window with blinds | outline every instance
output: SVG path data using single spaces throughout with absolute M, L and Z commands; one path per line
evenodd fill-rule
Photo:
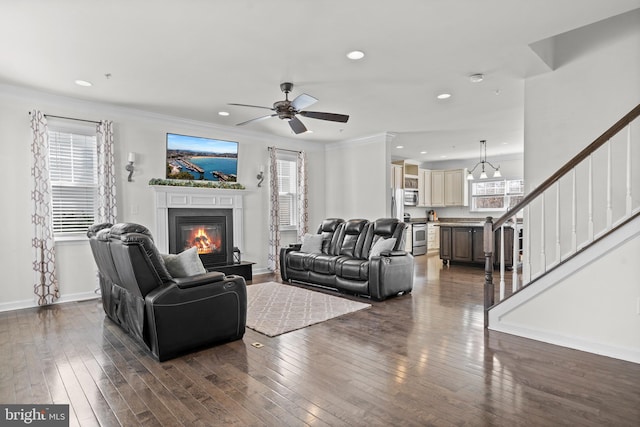
M 297 162 L 295 158 L 285 158 L 277 159 L 279 195 L 280 215 L 280 226 L 281 230 L 296 229 L 297 221 Z
M 471 211 L 481 212 L 482 211 L 504 211 L 514 206 L 522 200 L 524 192 L 524 186 L 522 178 L 517 180 L 480 181 L 471 183 Z
M 97 144 L 95 135 L 87 135 L 51 130 L 49 130 L 49 163 L 52 200 L 52 216 L 54 235 L 69 235 L 79 233 L 85 233 L 88 227 L 94 223 L 95 207 L 95 202 L 97 191 Z

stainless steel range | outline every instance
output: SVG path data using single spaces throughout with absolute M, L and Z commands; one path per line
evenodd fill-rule
M 427 227 L 426 223 L 412 223 L 412 251 L 413 255 L 421 255 L 427 253 Z

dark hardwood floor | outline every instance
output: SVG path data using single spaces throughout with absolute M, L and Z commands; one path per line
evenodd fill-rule
M 370 308 L 271 339 L 247 328 L 244 339 L 159 363 L 104 316 L 99 300 L 0 313 L 0 403 L 70 403 L 71 425 L 92 426 L 176 425 L 295 426 L 307 425 L 402 426 L 452 425 L 543 426 L 640 426 L 640 365 L 494 332 L 485 335 L 483 328 L 482 297 L 483 269 L 457 265 L 444 269 L 437 256 L 416 256 L 415 288 L 412 294 L 373 304 Z M 275 279 L 272 275 L 255 276 L 253 283 Z M 255 342 L 265 344 L 261 349 L 250 345 Z

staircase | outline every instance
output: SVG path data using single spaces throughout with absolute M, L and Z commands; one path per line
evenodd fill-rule
M 640 284 L 640 277 L 625 277 L 624 274 L 638 276 L 640 259 L 640 119 L 640 105 L 638 105 L 496 221 L 489 217 L 485 224 L 485 284 L 484 303 L 486 328 L 607 355 L 640 363 Z M 611 325 L 598 332 L 599 323 L 582 316 L 554 316 L 553 312 L 574 313 L 566 301 L 578 306 L 576 313 L 592 313 L 592 317 L 605 316 L 612 310 L 623 310 L 610 317 L 621 323 L 619 328 L 638 332 L 637 344 L 630 347 L 617 345 Z M 503 231 L 508 227 L 515 227 L 513 249 L 514 268 L 509 271 L 505 268 L 505 253 L 495 254 L 500 261 L 496 275 L 493 268 L 494 232 L 503 240 L 507 234 Z M 572 332 L 572 321 L 590 324 L 596 340 L 580 338 L 580 334 Z M 624 307 L 608 307 L 608 293 L 627 292 Z M 588 298 L 580 298 L 587 293 L 601 295 L 601 301 L 594 305 Z M 625 285 L 621 291 L 616 285 L 616 277 L 623 277 L 619 281 L 635 285 Z M 596 276 L 609 268 L 613 274 L 607 277 Z M 553 319 L 562 319 L 562 325 L 553 325 Z M 494 274 L 499 280 L 494 285 Z

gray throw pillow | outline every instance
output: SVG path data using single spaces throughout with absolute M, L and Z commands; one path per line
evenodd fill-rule
M 396 238 L 392 238 L 384 239 L 381 238 L 375 243 L 370 252 L 369 258 L 370 260 L 372 257 L 379 256 L 382 252 L 394 250 L 393 249 L 396 243 Z
M 307 253 L 321 253 L 322 239 L 322 234 L 304 234 L 302 241 L 302 245 L 300 251 Z
M 177 254 L 163 254 L 162 256 L 166 267 L 171 276 L 176 278 L 185 277 L 207 273 L 198 255 L 196 246 Z

